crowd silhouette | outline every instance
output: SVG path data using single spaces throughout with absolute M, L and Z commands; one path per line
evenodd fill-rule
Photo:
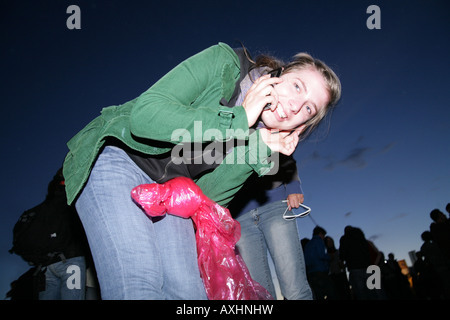
M 319 225 L 314 228 L 312 238 L 302 238 L 301 242 L 304 250 L 308 279 L 316 300 L 406 300 L 416 299 L 421 300 L 437 300 L 450 299 L 450 220 L 440 209 L 433 209 L 430 214 L 432 221 L 428 230 L 424 231 L 421 235 L 423 243 L 420 249 L 415 253 L 415 257 L 411 257 L 414 265 L 410 268 L 396 260 L 393 253 L 389 253 L 386 258 L 383 252 L 379 251 L 373 242 L 365 238 L 364 232 L 360 228 L 348 225 L 344 229 L 344 233 L 339 240 L 339 248 L 336 248 L 334 239 L 326 235 L 325 229 Z M 378 266 L 380 283 L 377 285 L 373 283 L 372 275 L 376 276 L 371 266 Z M 446 211 L 450 214 L 450 202 L 446 207 Z M 321 265 L 318 273 L 318 266 L 319 261 Z M 320 244 L 322 250 L 317 250 Z

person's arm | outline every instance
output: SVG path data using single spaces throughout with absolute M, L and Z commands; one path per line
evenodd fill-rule
M 174 134 L 175 130 L 180 129 L 189 134 L 192 142 L 202 142 L 216 140 L 226 140 L 232 137 L 233 131 L 239 130 L 248 131 L 248 122 L 245 110 L 241 105 L 231 108 L 220 105 L 220 98 L 229 99 L 234 89 L 235 83 L 239 78 L 239 59 L 232 49 L 223 43 L 209 48 L 189 58 L 181 63 L 164 76 L 138 98 L 130 116 L 130 127 L 133 135 L 142 138 L 175 143 L 185 142 L 180 135 Z M 209 129 L 218 130 L 221 136 L 205 135 L 204 131 Z
M 248 130 L 250 125 L 248 114 L 260 113 L 264 105 L 257 99 L 247 107 L 239 106 L 232 108 L 220 105 L 220 101 L 231 97 L 240 74 L 239 59 L 235 52 L 227 45 L 219 44 L 205 50 L 182 62 L 163 77 L 137 99 L 130 116 L 130 130 L 133 135 L 140 138 L 175 143 L 190 143 L 195 142 L 224 141 L 235 138 L 249 140 Z M 280 152 L 284 154 L 292 154 L 298 142 L 298 135 L 283 131 L 273 136 L 269 129 L 261 128 L 259 134 L 261 141 L 274 152 Z M 266 79 L 266 82 L 275 80 Z M 258 113 L 258 104 L 261 109 Z M 268 86 L 268 82 L 263 85 Z
M 291 208 L 298 208 L 300 204 L 304 202 L 304 194 L 302 188 L 300 179 L 298 173 L 296 162 L 291 155 L 286 162 L 282 167 L 285 177 L 284 176 L 285 185 L 286 189 L 288 205 Z
M 254 171 L 260 176 L 265 175 L 269 173 L 274 163 L 273 159 L 277 157 L 279 153 L 272 153 L 269 147 L 261 141 L 260 131 L 257 130 L 250 134 L 248 144 L 235 146 L 232 150 L 224 159 L 220 165 L 213 171 L 204 175 L 196 181 L 206 196 L 221 205 L 226 206 L 232 200 L 235 195 L 241 188 L 245 182 Z
M 285 181 L 286 190 L 288 194 L 292 194 L 296 193 L 303 194 L 303 192 L 300 179 L 298 173 L 297 165 L 296 162 L 292 156 L 289 156 L 288 159 L 285 164 L 282 164 L 281 167 L 284 173 L 284 176 L 283 181 Z

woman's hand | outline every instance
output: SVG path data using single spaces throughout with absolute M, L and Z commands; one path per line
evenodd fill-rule
M 270 75 L 264 75 L 257 79 L 248 91 L 245 98 L 243 102 L 243 106 L 247 114 L 248 122 L 249 127 L 253 126 L 256 122 L 260 116 L 263 109 L 267 104 L 271 103 L 271 110 L 274 111 L 278 102 L 278 97 L 275 90 L 274 91 L 272 86 L 283 81 L 281 78 L 274 77 L 270 77 Z
M 300 204 L 304 202 L 304 195 L 302 194 L 289 194 L 287 198 L 287 202 L 289 209 L 296 208 L 297 208 L 301 205 Z
M 303 126 L 298 129 L 291 131 L 278 131 L 273 129 L 271 130 L 264 128 L 259 129 L 261 134 L 262 139 L 270 149 L 274 152 L 279 152 L 288 156 L 292 154 L 297 146 L 299 141 L 299 136 L 303 128 Z

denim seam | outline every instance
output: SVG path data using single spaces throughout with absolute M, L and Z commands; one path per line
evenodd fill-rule
M 99 217 L 101 222 L 103 226 L 108 231 L 108 235 L 111 239 L 112 232 L 105 221 L 103 214 L 102 213 Z M 120 271 L 121 278 L 120 280 L 123 287 L 125 284 L 124 272 L 124 267 L 120 259 L 118 259 L 118 261 L 121 272 Z M 95 192 L 94 184 L 90 184 L 93 191 L 95 201 L 97 204 L 101 203 L 98 200 L 97 196 L 97 192 Z M 108 241 L 114 245 L 114 249 L 115 253 L 119 258 L 119 251 L 116 246 L 114 241 Z M 104 206 L 98 205 L 97 205 L 97 207 L 101 208 Z

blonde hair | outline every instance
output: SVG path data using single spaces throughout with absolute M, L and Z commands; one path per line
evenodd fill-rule
M 322 61 L 314 58 L 307 53 L 299 53 L 294 56 L 291 62 L 286 64 L 279 59 L 266 55 L 261 55 L 256 58 L 256 62 L 251 59 L 245 47 L 244 48 L 247 57 L 253 64 L 252 69 L 262 67 L 266 67 L 269 69 L 274 70 L 282 67 L 284 73 L 312 68 L 313 69 L 320 73 L 325 81 L 329 95 L 329 102 L 324 108 L 320 108 L 319 112 L 312 118 L 305 123 L 306 128 L 303 131 L 301 135 L 301 139 L 306 138 L 319 124 L 332 109 L 336 106 L 340 99 L 342 89 L 340 80 L 333 70 Z

